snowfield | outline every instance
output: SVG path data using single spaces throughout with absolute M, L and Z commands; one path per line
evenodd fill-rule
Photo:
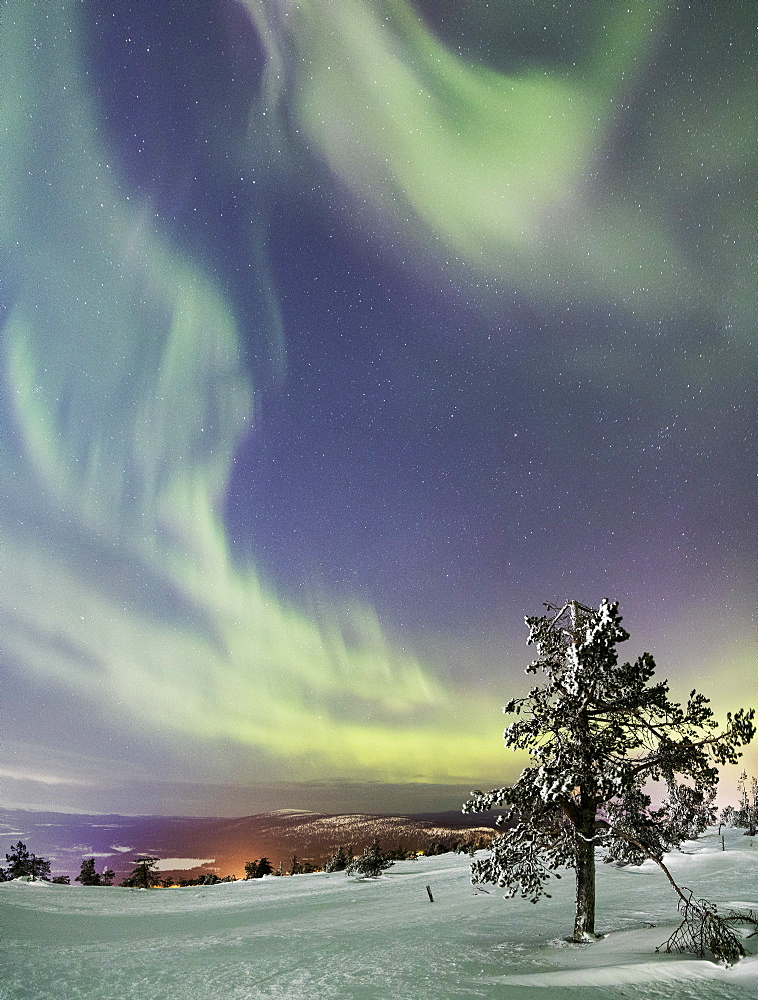
M 598 930 L 608 936 L 593 945 L 571 945 L 565 941 L 573 922 L 573 872 L 553 883 L 553 898 L 536 904 L 502 898 L 502 892 L 489 885 L 485 893 L 470 886 L 468 858 L 452 854 L 396 864 L 376 881 L 325 873 L 154 891 L 17 882 L 0 884 L 0 997 L 4 1000 L 307 1000 L 437 1000 L 472 997 L 506 1000 L 596 1000 L 621 997 L 649 1000 L 754 1000 L 758 995 L 758 938 L 745 939 L 750 955 L 730 970 L 690 955 L 654 954 L 678 923 L 675 894 L 652 862 L 639 867 L 598 866 Z M 727 829 L 725 853 L 715 830 L 667 859 L 674 875 L 683 884 L 723 906 L 758 907 L 758 842 Z M 429 901 L 425 886 L 431 886 L 435 902 Z

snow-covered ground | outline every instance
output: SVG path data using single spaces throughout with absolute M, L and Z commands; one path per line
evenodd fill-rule
M 675 896 L 660 872 L 652 863 L 637 867 L 598 866 L 598 930 L 608 936 L 593 945 L 573 946 L 564 941 L 573 923 L 573 872 L 553 884 L 553 898 L 535 905 L 519 900 L 503 900 L 501 890 L 475 891 L 469 881 L 468 859 L 455 854 L 396 864 L 379 879 L 365 881 L 340 874 L 321 874 L 152 891 L 15 882 L 0 884 L 0 996 L 5 1000 L 350 1000 L 438 1000 L 473 997 L 507 1000 L 596 1000 L 623 997 L 650 1000 L 754 1000 L 758 995 L 758 937 L 745 941 L 753 955 L 729 970 L 688 955 L 655 954 L 678 922 Z M 725 853 L 714 832 L 669 857 L 670 868 L 681 883 L 722 905 L 758 908 L 758 841 L 727 829 Z M 435 902 L 429 902 L 425 886 L 431 886 Z

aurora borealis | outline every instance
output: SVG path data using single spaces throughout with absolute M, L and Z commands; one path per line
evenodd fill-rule
M 523 615 L 540 613 L 542 601 L 618 599 L 630 634 L 629 658 L 648 648 L 678 698 L 697 685 L 721 711 L 757 704 L 751 617 L 755 596 L 751 529 L 754 144 L 750 2 L 588 4 L 438 0 L 214 0 L 201 4 L 10 0 L 0 7 L 0 316 L 2 328 L 0 494 L 3 798 L 10 806 L 233 816 L 273 807 L 406 810 L 455 807 L 461 790 L 508 780 L 520 764 L 502 750 L 500 706 L 526 688 Z

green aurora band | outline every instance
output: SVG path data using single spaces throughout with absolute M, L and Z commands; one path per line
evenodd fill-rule
M 745 275 L 736 251 L 727 247 L 704 268 L 697 233 L 690 238 L 664 221 L 669 213 L 651 190 L 671 195 L 684 174 L 694 178 L 701 169 L 699 146 L 716 155 L 718 173 L 730 173 L 729 150 L 742 149 L 750 156 L 745 104 L 716 101 L 706 110 L 695 85 L 688 114 L 698 125 L 682 136 L 673 113 L 663 113 L 651 124 L 650 143 L 629 177 L 609 192 L 602 183 L 604 160 L 673 6 L 666 3 L 597 4 L 604 22 L 603 34 L 587 43 L 583 61 L 549 73 L 538 66 L 510 75 L 460 59 L 439 42 L 405 0 L 343 3 L 339 0 L 302 0 L 294 5 L 269 5 L 256 0 L 244 0 L 257 29 L 269 41 L 268 115 L 285 92 L 298 94 L 298 125 L 354 199 L 356 217 L 369 216 L 371 226 L 403 233 L 415 250 L 443 262 L 481 291 L 488 279 L 500 278 L 543 303 L 600 298 L 633 312 L 655 313 L 695 298 L 703 302 L 740 299 L 742 319 L 750 316 L 750 295 L 735 277 Z M 725 205 L 716 225 L 732 229 L 734 207 Z M 276 37 L 285 34 L 283 50 L 294 54 L 289 61 L 277 53 Z M 497 22 L 519 16 L 498 7 Z M 252 132 L 261 123 L 257 107 Z M 680 135 L 673 150 L 669 136 Z
M 37 5 L 21 7 L 3 20 L 2 59 L 2 263 L 15 303 L 3 330 L 4 396 L 11 415 L 2 450 L 3 510 L 2 648 L 6 663 L 46 684 L 55 683 L 105 714 L 126 712 L 159 730 L 173 729 L 200 739 L 227 740 L 291 760 L 294 774 L 394 780 L 448 780 L 473 772 L 497 756 L 497 742 L 468 724 L 485 703 L 473 697 L 464 708 L 416 659 L 391 646 L 370 608 L 338 608 L 319 622 L 283 605 L 262 586 L 254 570 L 233 568 L 217 513 L 235 446 L 251 420 L 252 392 L 240 363 L 234 322 L 213 284 L 162 239 L 149 208 L 123 194 L 103 145 L 80 69 L 73 4 L 59 4 L 40 15 Z M 275 313 L 260 322 L 276 324 Z
M 290 776 L 354 780 L 455 782 L 503 777 L 498 717 L 481 725 L 492 709 L 491 693 L 458 690 L 386 635 L 371 608 L 338 606 L 313 615 L 283 604 L 250 567 L 233 564 L 218 512 L 236 446 L 253 421 L 253 387 L 242 365 L 233 315 L 213 281 L 169 242 L 149 205 L 124 188 L 102 139 L 83 68 L 77 3 L 7 5 L 0 26 L 0 245 L 3 279 L 14 304 L 2 331 L 3 404 L 0 616 L 3 663 L 42 686 L 55 684 L 103 714 L 125 713 L 159 731 L 256 748 Z M 503 273 L 527 294 L 559 298 L 569 282 L 582 293 L 650 310 L 673 293 L 708 295 L 729 264 L 707 275 L 690 270 L 686 247 L 624 197 L 601 205 L 588 177 L 613 122 L 613 102 L 622 99 L 655 37 L 659 19 L 638 3 L 616 5 L 607 45 L 574 78 L 538 72 L 509 76 L 464 64 L 432 37 L 404 4 L 301 0 L 287 9 L 247 0 L 246 6 L 268 49 L 267 75 L 254 115 L 267 108 L 275 131 L 297 153 L 298 142 L 310 143 L 377 225 L 393 223 L 428 256 L 449 259 L 473 280 Z M 262 337 L 281 345 L 282 332 L 275 303 L 259 316 Z M 284 81 L 296 96 L 299 138 L 279 113 Z

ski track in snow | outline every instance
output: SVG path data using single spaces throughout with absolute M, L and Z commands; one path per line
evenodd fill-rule
M 519 900 L 504 900 L 495 886 L 479 893 L 469 884 L 469 860 L 456 854 L 397 864 L 376 881 L 320 874 L 155 891 L 13 882 L 0 885 L 0 1000 L 381 1000 L 448 1000 L 472 997 L 508 1000 L 596 1000 L 625 997 L 640 1000 L 752 1000 L 758 997 L 758 938 L 746 941 L 753 955 L 729 970 L 688 955 L 655 954 L 678 922 L 674 893 L 652 863 L 637 867 L 598 866 L 598 930 L 608 936 L 596 944 L 574 946 L 565 941 L 573 916 L 573 872 L 552 884 L 553 898 L 535 905 Z M 720 904 L 758 908 L 758 842 L 728 830 L 725 853 L 714 833 L 670 856 L 668 862 L 679 882 Z M 436 902 L 427 900 L 426 884 L 431 885 Z

